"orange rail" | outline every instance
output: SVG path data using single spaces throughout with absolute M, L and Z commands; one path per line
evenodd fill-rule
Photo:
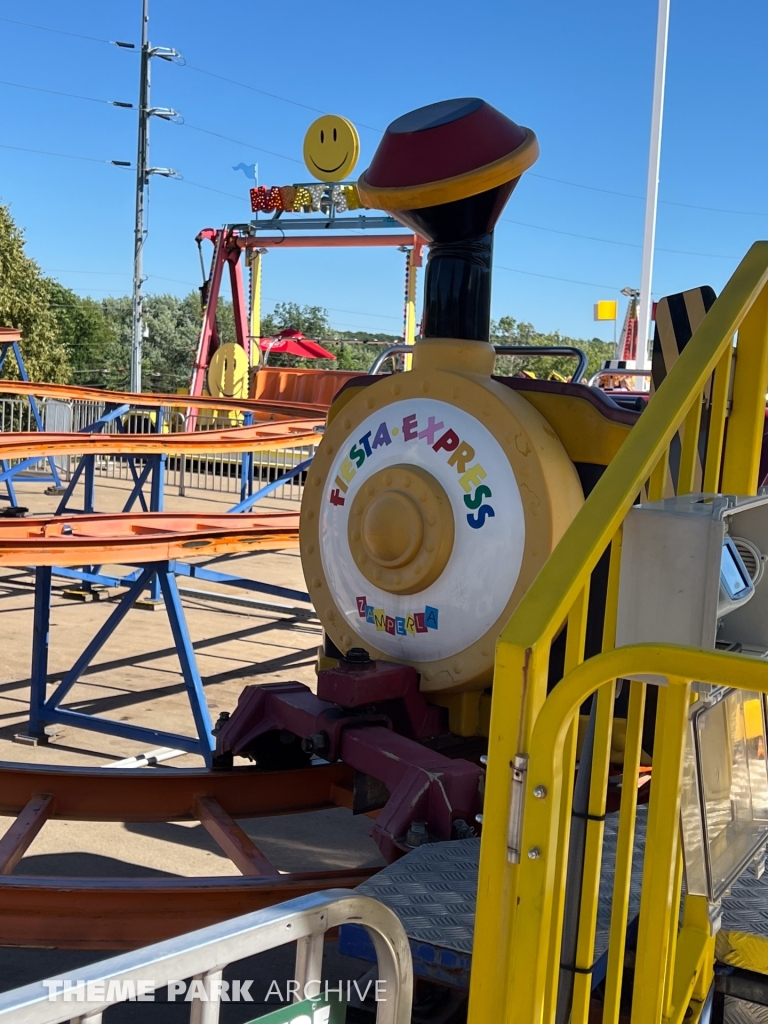
M 217 453 L 254 452 L 317 445 L 321 438 L 317 420 L 306 419 L 259 424 L 253 426 L 183 433 L 155 434 L 115 434 L 40 432 L 16 432 L 0 433 L 0 459 L 23 458 L 38 455 L 54 456 L 69 454 L 105 454 L 109 455 L 171 454 L 197 455 Z
M 0 394 L 25 395 L 54 398 L 64 401 L 76 399 L 156 408 L 168 406 L 185 409 L 192 406 L 212 410 L 239 410 L 252 413 L 256 419 L 266 419 L 325 416 L 330 402 L 306 402 L 278 399 L 273 400 L 235 399 L 177 394 L 143 393 L 139 394 L 80 386 L 9 380 L 0 380 Z
M 0 567 L 48 566 L 74 567 L 91 564 L 109 564 L 128 565 L 205 555 L 215 555 L 254 550 L 279 550 L 298 545 L 299 514 L 291 512 L 270 512 L 257 514 L 202 515 L 191 513 L 162 513 L 81 515 L 49 518 L 0 519 Z

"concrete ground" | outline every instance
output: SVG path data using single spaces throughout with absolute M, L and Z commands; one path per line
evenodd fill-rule
M 296 680 L 315 686 L 314 662 L 321 635 L 320 623 L 309 614 L 232 605 L 183 594 L 183 604 L 212 718 L 234 709 L 241 690 L 248 684 Z M 18 874 L 121 876 L 219 876 L 240 874 L 199 824 L 191 822 L 149 824 L 49 821 L 14 871 Z M 64 705 L 91 714 L 192 735 L 193 725 L 166 614 L 134 607 L 68 697 Z M 97 767 L 148 750 L 148 745 L 79 729 L 55 726 L 56 734 L 47 746 L 29 746 L 14 741 L 27 722 L 32 638 L 33 574 L 21 570 L 0 568 L 0 627 L 4 641 L 0 672 L 0 761 Z M 342 809 L 239 822 L 281 871 L 300 871 L 384 864 L 376 846 L 367 834 L 371 821 Z M 110 614 L 120 590 L 102 592 L 100 601 L 70 601 L 64 593 L 72 583 L 54 581 L 50 642 L 49 681 L 58 681 Z M 101 958 L 102 954 L 0 948 L 0 991 Z M 218 564 L 221 570 L 305 591 L 298 549 L 236 556 Z M 224 512 L 238 496 L 188 489 L 185 497 L 167 493 L 165 510 Z M 16 499 L 34 514 L 53 513 L 59 498 L 44 494 L 45 483 L 19 482 Z M 130 489 L 126 481 L 99 481 L 96 494 L 98 511 L 120 511 Z M 191 580 L 193 588 L 248 598 L 256 595 Z M 164 767 L 202 766 L 200 757 L 186 755 L 166 762 Z M 260 507 L 287 510 L 297 504 L 268 498 Z M 275 969 L 288 970 L 285 953 L 265 957 Z M 12 820 L 0 818 L 0 835 Z

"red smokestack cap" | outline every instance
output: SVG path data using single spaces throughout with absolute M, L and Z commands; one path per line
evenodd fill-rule
M 485 101 L 475 98 L 462 98 L 438 102 L 407 113 L 389 125 L 369 167 L 359 179 L 358 188 L 366 205 L 385 210 L 417 209 L 447 203 L 481 193 L 517 178 L 534 163 L 540 153 L 534 132 L 515 123 Z

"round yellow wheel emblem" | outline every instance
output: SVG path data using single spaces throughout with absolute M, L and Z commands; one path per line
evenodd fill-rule
M 348 524 L 349 548 L 357 568 L 366 579 L 384 591 L 395 594 L 412 594 L 424 589 L 436 581 L 449 561 L 454 544 L 454 517 L 450 502 L 444 489 L 434 476 L 417 466 L 402 464 L 374 473 L 357 493 L 351 506 Z

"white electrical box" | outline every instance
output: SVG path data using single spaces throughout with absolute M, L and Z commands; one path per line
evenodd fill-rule
M 647 642 L 683 644 L 705 649 L 725 647 L 761 656 L 768 652 L 768 584 L 762 580 L 768 548 L 768 495 L 745 498 L 727 495 L 713 496 L 693 494 L 633 507 L 624 523 L 616 641 L 617 646 Z
M 688 645 L 704 650 L 716 648 L 768 660 L 768 584 L 763 577 L 768 549 L 768 494 L 756 497 L 714 496 L 695 494 L 633 507 L 624 523 L 617 625 L 617 646 L 646 642 Z M 715 906 L 731 884 L 751 863 L 760 874 L 765 866 L 765 848 L 768 841 L 768 735 L 765 697 L 757 693 L 693 683 L 697 698 L 690 710 L 681 796 L 681 819 L 687 893 L 704 896 Z M 663 685 L 662 679 L 647 679 Z

